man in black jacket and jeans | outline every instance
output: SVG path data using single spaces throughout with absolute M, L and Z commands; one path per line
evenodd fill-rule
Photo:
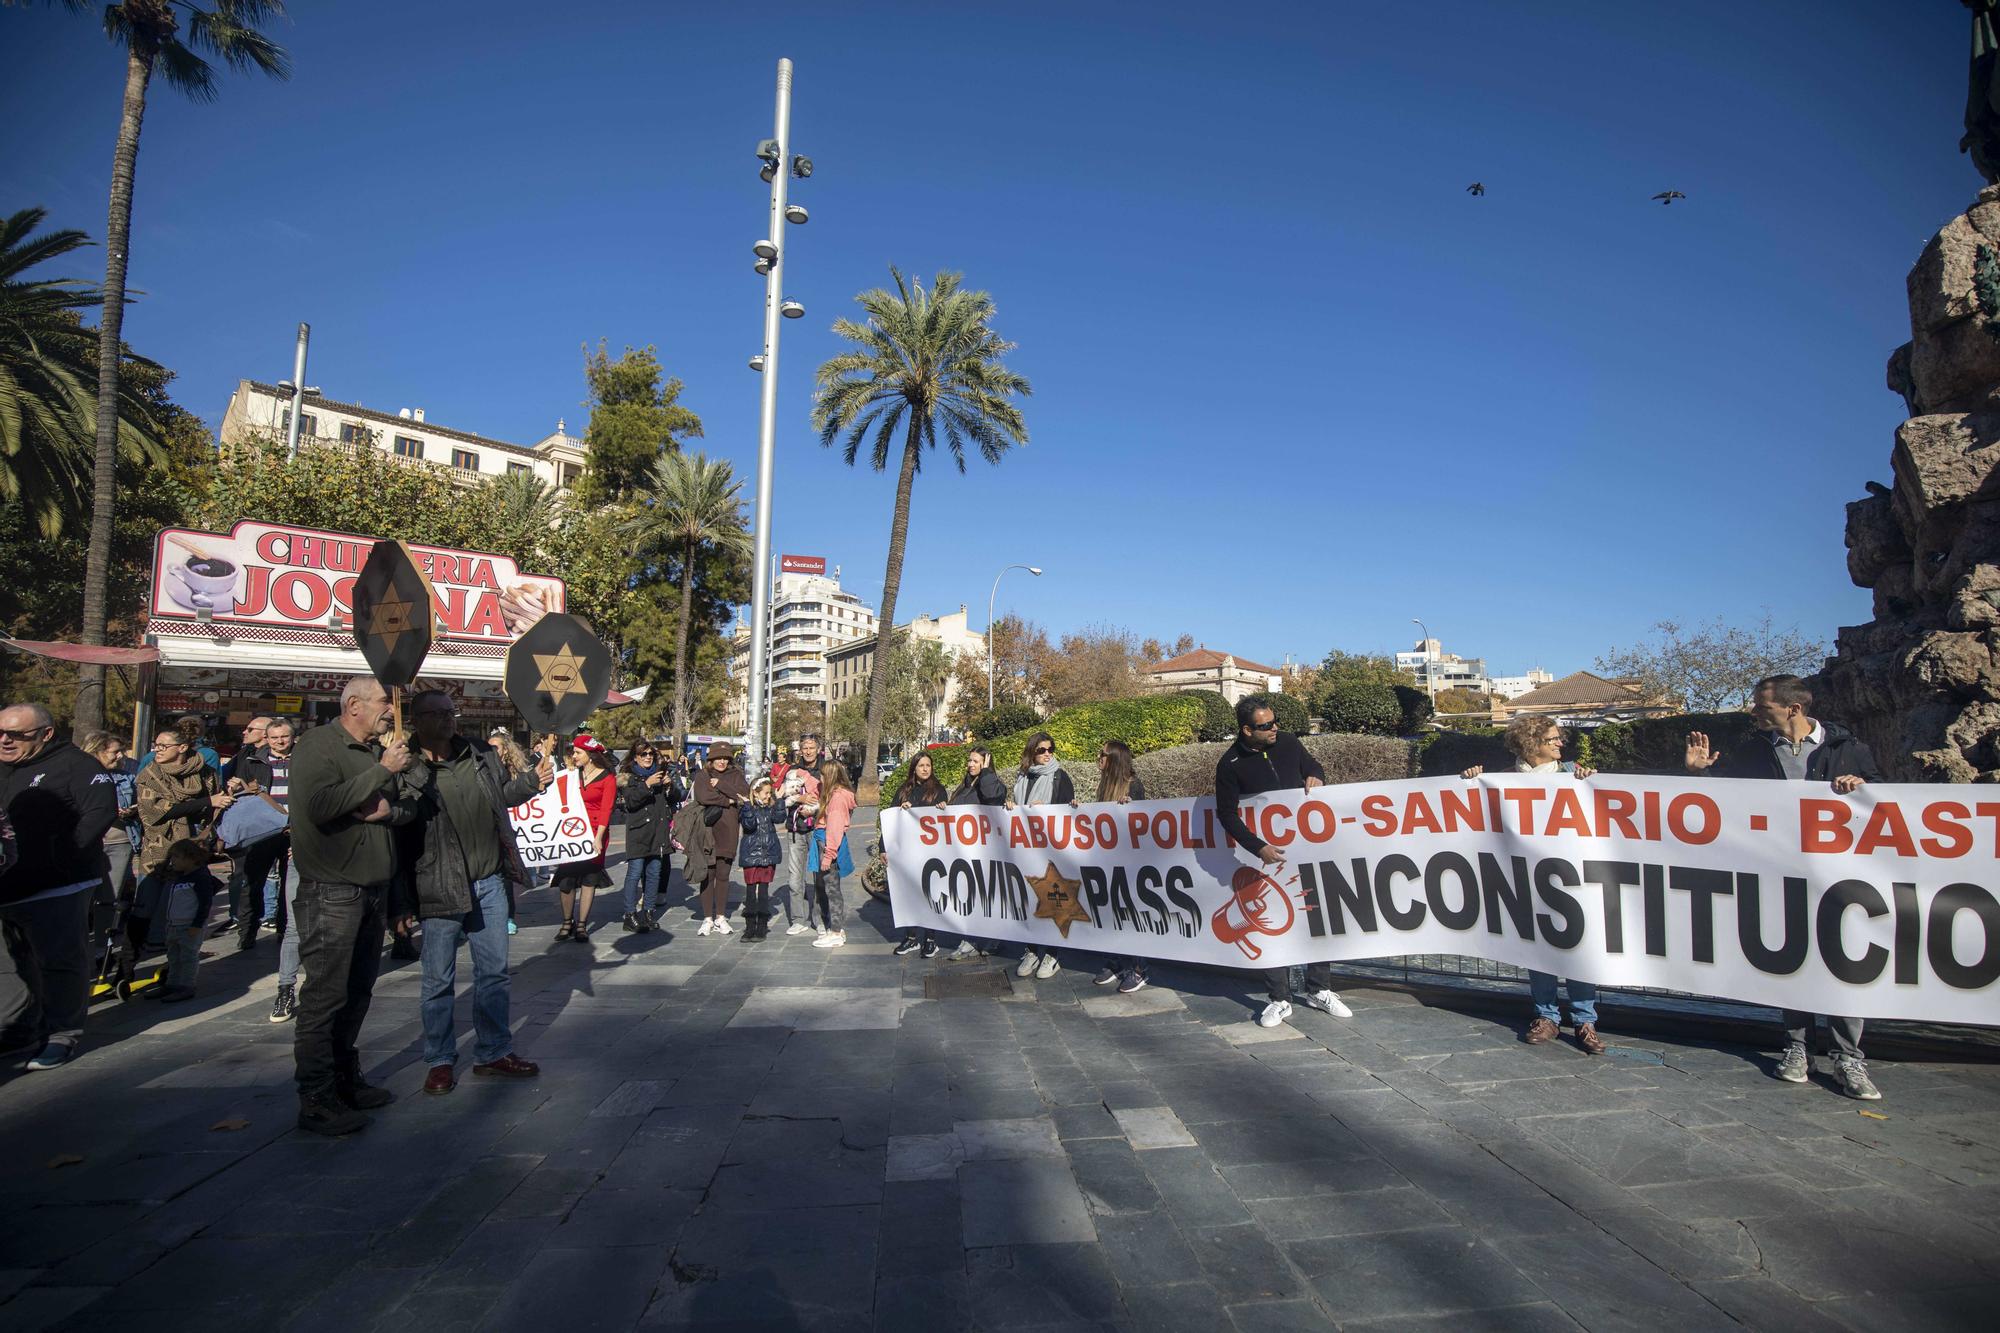
M 1687 736 L 1685 766 L 1688 772 L 1734 778 L 1829 782 L 1835 794 L 1849 794 L 1867 782 L 1883 780 L 1868 746 L 1839 725 L 1810 717 L 1813 694 L 1796 675 L 1773 675 L 1757 682 L 1752 695 L 1751 720 L 1762 736 L 1724 757 L 1713 749 L 1706 734 L 1695 732 Z M 1879 1100 L 1881 1095 L 1868 1075 L 1861 1045 L 1864 1024 L 1861 1018 L 1827 1017 L 1835 1047 L 1837 1068 L 1845 1094 L 1863 1100 Z M 1810 1070 L 1809 1041 L 1817 1016 L 1787 1009 L 1784 1013 L 1787 1045 L 1774 1073 L 1785 1082 L 1806 1083 Z
M 0 939 L 4 939 L 3 969 L 13 974 L 20 990 L 10 987 L 0 1014 L 0 1049 L 38 1049 L 27 1069 L 51 1070 L 70 1062 L 80 1041 L 88 997 L 88 929 L 93 893 L 108 872 L 101 839 L 117 818 L 116 786 L 110 773 L 92 757 L 56 736 L 52 717 L 41 705 L 23 704 L 0 710 L 0 796 L 15 834 L 17 861 L 0 880 Z
M 401 782 L 404 793 L 417 807 L 417 851 L 410 874 L 399 881 L 391 915 L 397 934 L 406 938 L 418 919 L 424 920 L 420 1012 L 424 1033 L 427 1095 L 445 1095 L 455 1088 L 456 1031 L 454 1013 L 457 950 L 462 938 L 469 947 L 474 969 L 475 1075 L 525 1079 L 539 1075 L 538 1067 L 514 1054 L 509 1008 L 506 874 L 514 851 L 507 809 L 530 799 L 555 776 L 549 759 L 510 782 L 491 748 L 476 746 L 456 732 L 457 708 L 448 692 L 432 690 L 416 694 L 411 705 L 418 754 Z
M 295 899 L 305 980 L 298 997 L 294 1061 L 300 1097 L 299 1127 L 337 1137 L 365 1127 L 369 1120 L 358 1112 L 389 1105 L 394 1094 L 366 1083 L 361 1074 L 356 1042 L 371 1001 L 385 932 L 385 895 L 397 869 L 391 825 L 409 822 L 416 810 L 401 797 L 395 778 L 412 764 L 407 741 L 390 740 L 378 756 L 371 743 L 391 708 L 387 691 L 372 677 L 356 677 L 343 689 L 339 719 L 308 732 L 297 745 L 289 777 L 291 845 L 300 880 Z
M 1216 815 L 1231 838 L 1260 857 L 1267 867 L 1283 867 L 1284 853 L 1257 836 L 1238 814 L 1241 797 L 1268 792 L 1316 788 L 1324 784 L 1324 770 L 1294 735 L 1278 731 L 1274 710 L 1250 697 L 1236 703 L 1239 737 L 1218 761 L 1215 778 Z M 1344 1019 L 1353 1015 L 1332 988 L 1330 967 L 1322 962 L 1307 965 L 1305 1005 Z M 1268 1002 L 1256 1021 L 1265 1028 L 1278 1026 L 1292 1014 L 1290 967 L 1265 969 Z

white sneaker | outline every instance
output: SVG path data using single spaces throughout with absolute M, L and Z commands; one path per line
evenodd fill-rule
M 1045 980 L 1053 977 L 1060 971 L 1060 964 L 1056 955 L 1052 953 L 1042 957 L 1038 968 L 1035 974 L 1037 979 Z
M 726 918 L 716 918 L 715 923 L 715 928 L 718 933 L 726 935 L 733 933 L 733 929 Z
M 1322 990 L 1310 993 L 1301 998 L 1301 1002 L 1308 1007 L 1338 1018 L 1349 1018 L 1353 1017 L 1351 1009 L 1342 1002 L 1337 993 L 1331 990 Z
M 1021 960 L 1016 969 L 1016 975 L 1025 978 L 1033 975 L 1039 961 L 1036 952 L 1030 949 L 1025 951 Z
M 836 948 L 844 946 L 845 942 L 844 932 L 830 932 L 819 935 L 813 942 L 813 947 L 820 948 Z
M 1292 1006 L 1288 1000 L 1273 1000 L 1266 1005 L 1256 1020 L 1259 1026 L 1266 1028 L 1273 1028 L 1280 1025 L 1291 1016 Z
M 714 928 L 714 923 L 712 918 L 703 918 L 697 933 L 699 935 L 706 936 L 712 933 Z
M 794 921 L 786 929 L 785 934 L 789 936 L 794 936 L 808 932 L 812 928 L 801 922 Z
M 976 958 L 981 956 L 979 949 L 968 940 L 962 940 L 955 950 L 948 956 L 948 961 L 962 961 Z

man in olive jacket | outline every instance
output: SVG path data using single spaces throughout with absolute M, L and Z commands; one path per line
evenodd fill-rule
M 396 932 L 406 937 L 418 919 L 423 919 L 421 1014 L 428 1071 L 424 1092 L 444 1096 L 456 1087 L 454 1001 L 457 952 L 461 939 L 470 947 L 474 968 L 475 1076 L 535 1078 L 539 1067 L 513 1054 L 509 1007 L 506 864 L 513 851 L 508 809 L 533 797 L 554 777 L 552 762 L 544 757 L 536 769 L 509 781 L 496 754 L 456 733 L 457 708 L 449 693 L 425 690 L 411 701 L 417 753 L 401 787 L 417 808 L 417 855 L 391 912 Z
M 369 1123 L 361 1111 L 388 1105 L 394 1095 L 362 1080 L 356 1042 L 370 1004 L 385 934 L 385 897 L 397 866 L 391 824 L 408 823 L 416 811 L 402 796 L 395 778 L 412 764 L 407 741 L 393 739 L 378 755 L 370 742 L 390 712 L 389 694 L 371 677 L 355 677 L 343 690 L 338 721 L 309 731 L 296 745 L 290 776 L 290 838 L 299 880 L 295 901 L 305 979 L 298 998 L 294 1053 L 302 1129 L 334 1136 L 349 1134 Z

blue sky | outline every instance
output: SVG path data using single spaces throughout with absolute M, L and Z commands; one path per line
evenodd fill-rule
M 762 284 L 749 267 L 767 204 L 751 150 L 770 131 L 775 60 L 795 60 L 794 141 L 819 167 L 794 193 L 813 221 L 791 232 L 787 292 L 808 308 L 783 339 L 776 533 L 780 550 L 825 555 L 864 598 L 879 598 L 894 477 L 845 467 L 808 427 L 812 369 L 837 348 L 828 325 L 889 273 L 957 269 L 994 296 L 1014 366 L 1033 381 L 1028 449 L 961 477 L 937 459 L 918 478 L 900 614 L 974 608 L 1004 563 L 1039 562 L 1047 577 L 1009 576 L 1000 601 L 1056 630 L 1102 621 L 1268 661 L 1408 646 L 1420 615 L 1449 650 L 1484 655 L 1495 672 L 1578 668 L 1663 619 L 1776 617 L 1826 639 L 1870 613 L 1843 570 L 1842 505 L 1887 471 L 1900 402 L 1883 387 L 1886 356 L 1909 336 L 1902 278 L 1927 238 L 1981 183 L 1958 152 L 1967 17 L 1951 0 L 1814 4 L 1380 3 L 894 5 L 296 2 L 277 34 L 297 63 L 289 84 L 233 75 L 207 107 L 156 89 L 140 154 L 128 339 L 179 373 L 178 397 L 215 424 L 238 378 L 288 376 L 295 323 L 314 325 L 310 379 L 332 396 L 521 442 L 583 419 L 582 345 L 654 344 L 707 426 L 704 447 L 754 477 Z M 4 208 L 46 205 L 51 223 L 100 233 L 123 63 L 90 21 L 60 11 L 6 9 Z

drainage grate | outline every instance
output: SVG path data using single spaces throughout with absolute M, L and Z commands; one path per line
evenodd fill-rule
M 924 982 L 925 999 L 972 998 L 1005 996 L 1013 993 L 1011 982 L 1005 969 L 975 971 L 956 971 L 926 975 Z

